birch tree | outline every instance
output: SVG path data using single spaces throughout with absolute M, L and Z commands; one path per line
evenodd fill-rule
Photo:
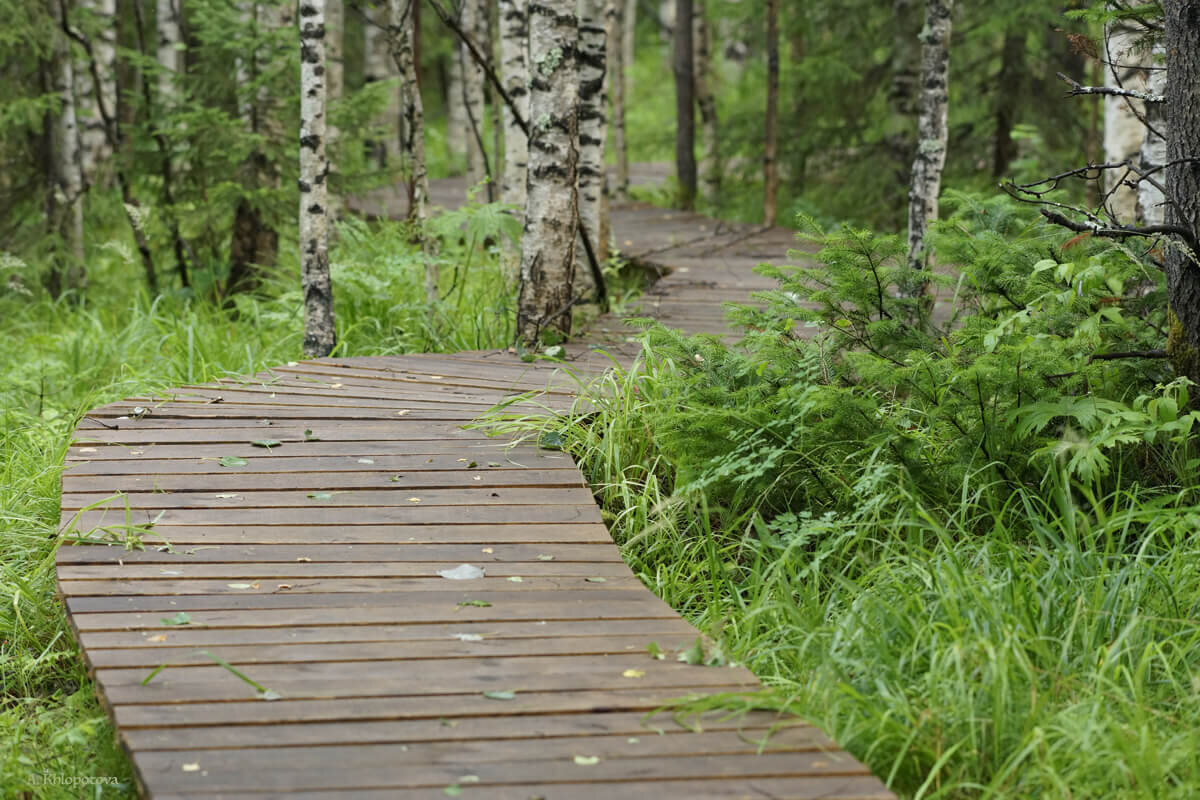
M 581 232 L 591 238 L 597 259 L 602 263 L 606 258 L 606 233 L 608 226 L 605 216 L 604 194 L 606 173 L 605 154 L 607 135 L 607 97 L 605 85 L 607 62 L 607 21 L 604 16 L 604 0 L 578 0 L 578 63 L 579 101 L 578 120 L 579 154 L 577 171 L 578 203 Z M 589 297 L 596 288 L 591 270 L 584 258 L 584 247 L 576 249 L 577 261 L 574 277 L 575 294 Z
M 157 34 L 156 58 L 160 69 L 158 76 L 158 99 L 164 109 L 174 108 L 178 99 L 176 83 L 184 68 L 184 43 L 182 33 L 182 8 L 183 0 L 157 0 L 156 26 Z
M 1140 98 L 1119 94 L 1104 96 L 1104 123 L 1103 146 L 1105 163 L 1117 163 L 1129 160 L 1136 161 L 1145 136 L 1145 128 L 1141 121 L 1146 111 L 1144 102 Z M 1104 61 L 1108 62 L 1105 71 L 1105 87 L 1116 92 L 1130 91 L 1135 93 L 1145 91 L 1144 50 L 1139 46 L 1140 34 L 1133 26 L 1113 23 L 1106 32 Z M 1105 193 L 1108 197 L 1106 205 L 1115 219 L 1129 220 L 1134 217 L 1137 207 L 1137 191 L 1120 181 L 1120 172 L 1105 171 Z
M 430 307 L 439 300 L 439 268 L 431 248 L 431 240 L 423 233 L 428 213 L 429 182 L 427 174 L 424 132 L 424 117 L 415 52 L 417 0 L 389 0 L 389 17 L 388 33 L 392 54 L 402 80 L 401 107 L 403 137 L 401 144 L 401 152 L 406 161 L 409 192 L 409 218 L 416 226 L 425 258 L 425 291 Z
M 627 61 L 627 38 L 630 52 L 632 48 L 632 37 L 627 37 L 626 32 L 631 25 L 629 4 L 624 0 L 609 0 L 608 19 L 608 71 L 611 101 L 613 148 L 616 159 L 616 173 L 611 195 L 616 202 L 624 202 L 628 200 L 629 169 L 625 114 L 630 65 Z
M 50 0 L 52 17 L 58 25 L 53 62 L 53 87 L 59 101 L 57 124 L 53 132 L 54 168 L 54 184 L 49 204 L 53 212 L 52 217 L 63 240 L 63 246 L 51 279 L 51 290 L 55 295 L 67 289 L 83 290 L 87 282 L 83 245 L 83 212 L 82 201 L 84 186 L 76 105 L 74 60 L 67 32 L 70 26 L 67 0 Z
M 505 91 L 514 104 L 521 119 L 529 120 L 529 76 L 527 56 L 528 30 L 528 0 L 499 0 L 499 27 L 501 74 Z M 504 136 L 504 168 L 501 186 L 501 202 L 523 209 L 525 205 L 528 152 L 527 136 L 518 123 L 512 108 L 504 103 L 503 112 Z
M 777 160 L 779 69 L 779 35 L 778 22 L 779 0 L 768 0 L 766 27 L 767 31 L 767 88 L 763 163 L 764 167 L 764 224 L 770 226 L 775 224 L 777 213 L 777 191 L 778 183 Z
M 679 186 L 678 206 L 689 211 L 694 208 L 697 188 L 695 153 L 694 76 L 693 53 L 693 0 L 675 0 L 675 9 L 673 39 L 673 67 L 676 103 L 676 136 L 675 140 L 676 174 Z
M 1168 124 L 1164 103 L 1145 103 L 1145 128 L 1139 155 L 1140 168 L 1144 174 L 1158 174 L 1167 164 L 1167 143 L 1165 135 Z M 1145 180 L 1137 183 L 1137 217 L 1144 225 L 1151 226 L 1165 223 L 1165 197 L 1161 180 Z M 1165 47 L 1160 41 L 1153 48 L 1146 88 L 1150 95 L 1165 96 L 1167 88 L 1166 55 Z
M 721 170 L 719 160 L 719 128 L 711 57 L 712 43 L 711 29 L 707 17 L 706 0 L 695 0 L 693 41 L 694 51 L 694 78 L 696 101 L 700 116 L 702 158 L 699 169 L 700 179 L 704 198 L 711 203 L 716 202 L 721 190 Z
M 575 0 L 530 0 L 529 7 L 530 109 L 529 163 L 517 317 L 517 336 L 526 346 L 536 346 L 550 330 L 563 339 L 570 334 L 577 209 L 576 189 L 578 72 L 576 46 L 579 34 Z
M 85 0 L 80 7 L 94 17 L 94 29 L 97 33 L 91 38 L 92 53 L 100 80 L 99 99 L 94 96 L 91 85 L 92 81 L 86 69 L 75 70 L 76 94 L 81 138 L 83 171 L 86 180 L 92 180 L 102 165 L 112 154 L 100 107 L 101 102 L 106 109 L 115 110 L 117 102 L 116 61 L 116 39 L 117 33 L 116 0 Z
M 947 152 L 948 74 L 953 5 L 955 0 L 926 0 L 925 24 L 921 32 L 922 52 L 920 107 L 918 125 L 918 147 L 912 170 L 909 197 L 907 266 L 912 270 L 922 270 L 926 266 L 925 237 L 929 224 L 937 220 L 941 179 Z M 916 292 L 924 281 L 917 281 L 912 290 Z
M 391 56 L 387 32 L 390 9 L 384 6 L 366 10 L 367 17 L 364 26 L 364 82 L 369 83 L 383 82 L 394 78 L 398 73 L 395 63 Z M 382 170 L 387 166 L 396 153 L 400 135 L 398 130 L 401 119 L 399 86 L 388 91 L 388 101 L 380 116 L 374 123 L 385 132 L 380 140 L 369 142 L 370 154 Z
M 457 48 L 458 57 L 462 78 L 462 106 L 467 127 L 465 149 L 467 176 L 470 185 L 475 186 L 488 178 L 482 141 L 484 118 L 484 74 L 465 43 L 459 42 Z M 483 0 L 463 0 L 460 23 L 463 31 L 470 36 L 483 52 L 487 39 L 487 11 Z
M 326 153 L 326 107 L 325 0 L 301 0 L 300 10 L 301 81 L 299 237 L 305 317 L 304 353 L 306 357 L 324 357 L 332 351 L 336 343 L 332 288 L 328 250 L 330 221 L 327 182 L 329 163 Z

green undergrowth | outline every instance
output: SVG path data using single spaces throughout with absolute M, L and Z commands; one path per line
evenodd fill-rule
M 949 317 L 898 291 L 908 278 L 897 265 L 902 242 L 851 229 L 812 234 L 821 250 L 811 267 L 763 270 L 780 280 L 780 289 L 762 294 L 767 309 L 737 312 L 747 335 L 737 349 L 652 326 L 636 367 L 611 371 L 588 388 L 571 414 L 555 417 L 494 411 L 488 426 L 573 453 L 588 476 L 626 559 L 645 583 L 715 639 L 725 656 L 750 666 L 769 688 L 759 695 L 710 699 L 709 706 L 774 708 L 813 720 L 906 798 L 1186 798 L 1200 785 L 1200 628 L 1198 456 L 1188 382 L 1171 378 L 1160 360 L 1092 359 L 1097 354 L 1148 348 L 1162 322 L 1161 278 L 1133 251 L 1066 239 L 1003 202 L 959 198 L 936 240 L 943 262 L 958 269 L 930 278 L 957 311 Z
M 1 258 L 0 313 L 6 345 L 0 349 L 0 793 L 0 797 L 74 798 L 127 796 L 133 792 L 130 772 L 93 693 L 55 592 L 54 553 L 59 543 L 60 476 L 69 435 L 87 409 L 125 397 L 230 375 L 248 374 L 300 357 L 302 318 L 294 255 L 256 296 L 238 296 L 223 307 L 212 298 L 177 292 L 151 299 L 126 277 L 138 272 L 131 253 L 119 242 L 94 246 L 89 262 L 91 286 L 85 296 L 53 301 L 36 288 L 37 265 Z M 512 339 L 513 291 L 499 265 L 499 246 L 510 225 L 498 207 L 474 204 L 430 223 L 440 242 L 443 299 L 431 309 L 424 299 L 424 262 L 404 225 L 345 221 L 332 257 L 339 342 L 335 355 L 379 355 L 425 351 L 453 351 L 507 346 Z M 61 778 L 114 778 L 113 783 L 54 783 Z

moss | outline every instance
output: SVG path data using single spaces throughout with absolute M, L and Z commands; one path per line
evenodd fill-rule
M 1200 349 L 1188 339 L 1183 326 L 1172 310 L 1168 309 L 1168 328 L 1167 351 L 1169 359 L 1176 373 L 1200 384 Z

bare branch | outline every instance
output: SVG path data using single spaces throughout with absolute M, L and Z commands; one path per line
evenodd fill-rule
M 1059 79 L 1068 84 L 1072 88 L 1066 96 L 1091 95 L 1098 95 L 1117 96 L 1136 99 L 1151 103 L 1160 103 L 1165 102 L 1165 96 L 1129 89 L 1104 86 L 1085 86 L 1061 72 L 1055 73 Z
M 1043 207 L 1040 213 L 1050 222 L 1076 232 L 1089 233 L 1094 236 L 1121 240 L 1132 237 L 1144 237 L 1162 235 L 1170 235 L 1180 237 L 1194 250 L 1197 245 L 1196 238 L 1191 230 L 1183 226 L 1166 224 L 1143 226 L 1105 226 L 1093 219 L 1086 221 L 1074 221 L 1055 211 Z
M 1151 350 L 1144 350 L 1095 354 L 1090 357 L 1087 363 L 1098 361 L 1138 358 L 1151 359 L 1164 359 L 1168 357 L 1168 352 L 1164 349 L 1155 349 Z

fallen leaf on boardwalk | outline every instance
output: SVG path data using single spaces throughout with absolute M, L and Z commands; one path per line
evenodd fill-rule
M 589 756 L 575 755 L 573 760 L 576 765 L 589 766 L 599 763 L 600 758 L 596 756 Z
M 481 778 L 477 775 L 470 774 L 472 775 L 465 775 L 459 778 L 459 783 L 467 784 L 470 783 L 479 783 Z
M 468 461 L 468 459 L 466 458 L 459 458 L 455 460 L 458 462 L 463 463 L 464 463 Z
M 313 560 L 309 557 L 305 557 L 301 556 L 303 557 L 297 557 L 296 560 L 298 562 L 310 562 Z
M 333 496 L 332 493 L 326 492 L 318 492 L 314 493 L 309 493 L 307 496 L 308 498 L 318 500 L 325 500 L 332 499 Z
M 565 443 L 564 437 L 560 434 L 553 431 L 542 434 L 538 441 L 538 446 L 543 449 L 552 450 L 561 450 Z
M 476 481 L 480 481 L 482 480 L 482 476 L 478 475 L 474 476 L 473 475 L 473 480 Z
M 224 499 L 231 499 L 239 497 L 239 495 L 232 493 L 221 493 L 213 495 L 215 498 Z
M 356 463 L 365 464 L 373 464 L 375 463 L 374 459 L 368 458 L 359 458 Z
M 511 582 L 518 583 L 522 583 L 523 581 L 522 577 L 518 576 L 510 576 L 507 580 Z
M 446 570 L 440 570 L 438 573 L 441 577 L 452 580 L 470 580 L 484 577 L 484 570 L 476 566 L 464 563 L 455 568 Z
M 201 768 L 198 763 L 186 763 L 181 766 L 182 771 L 187 772 L 192 772 L 197 771 Z
M 217 460 L 220 466 L 229 468 L 246 466 L 248 462 L 246 459 L 239 456 L 224 456 Z
M 415 504 L 421 502 L 421 499 L 418 497 L 409 497 L 408 501 Z
M 158 634 L 147 638 L 146 641 L 158 643 L 167 641 L 167 636 L 162 634 Z
M 451 784 L 443 788 L 443 793 L 449 797 L 457 797 L 462 795 L 462 788 L 456 784 Z
M 98 452 L 98 449 L 94 447 L 84 447 L 78 449 L 78 452 L 83 453 L 94 453 Z
M 395 412 L 397 416 L 402 416 L 406 415 L 411 412 L 409 411 L 411 410 L 406 409 Z
M 160 574 L 165 575 L 171 576 L 175 576 L 182 575 L 182 572 L 177 570 L 167 570 L 163 569 L 165 570 L 160 570 Z
M 640 739 L 636 737 L 630 737 L 626 740 L 628 744 L 636 744 L 640 742 Z
M 555 556 L 551 554 L 539 554 L 535 557 L 540 561 L 553 561 L 555 558 Z
M 489 467 L 499 467 L 503 465 L 499 462 L 489 461 L 488 464 Z
M 645 671 L 631 668 L 626 670 L 622 673 L 623 677 L 630 678 L 641 678 L 645 676 Z
M 282 444 L 279 440 L 269 439 L 252 440 L 251 443 L 254 446 L 268 449 L 279 446 Z
M 277 590 L 287 590 L 292 588 L 292 584 L 277 584 Z
M 491 607 L 492 605 L 490 602 L 481 600 L 467 600 L 461 601 L 457 604 L 460 607 Z
M 173 617 L 160 619 L 161 624 L 169 626 L 189 625 L 192 621 L 189 615 L 185 612 L 179 612 Z
M 451 635 L 452 637 L 464 642 L 473 641 L 480 641 L 484 638 L 482 635 L 474 633 L 456 633 Z
M 402 474 L 398 474 L 393 476 L 390 480 L 392 482 L 397 482 L 401 481 L 404 477 Z
M 494 548 L 489 547 L 485 547 L 481 549 L 482 554 L 483 553 L 490 554 L 494 553 Z
M 514 700 L 516 696 L 516 692 L 511 690 L 489 690 L 482 693 L 484 697 L 494 700 L 509 701 Z
M 602 577 L 588 577 L 584 579 L 588 582 L 598 583 L 602 583 L 606 582 L 606 578 Z
M 226 585 L 232 589 L 240 589 L 238 590 L 249 589 L 255 585 L 248 583 L 230 583 Z
M 329 384 L 329 388 L 335 389 L 340 388 L 341 388 L 345 385 L 341 383 L 331 383 L 333 384 Z
M 466 468 L 470 469 L 472 468 L 476 468 L 478 465 L 476 461 L 471 461 L 467 464 Z
M 442 380 L 444 376 L 436 375 L 431 375 L 430 374 L 429 379 L 434 380 Z
M 276 691 L 271 689 L 267 689 L 257 694 L 258 698 L 267 701 L 275 701 L 281 699 L 282 695 Z
M 651 657 L 657 660 L 661 660 L 665 659 L 665 653 L 656 642 L 652 641 L 647 646 L 647 651 Z
M 135 455 L 133 456 L 141 455 L 145 452 L 142 450 L 130 450 L 128 455 Z
M 305 429 L 304 434 L 305 440 L 311 442 L 320 441 L 320 438 L 314 434 L 314 432 L 310 429 Z

